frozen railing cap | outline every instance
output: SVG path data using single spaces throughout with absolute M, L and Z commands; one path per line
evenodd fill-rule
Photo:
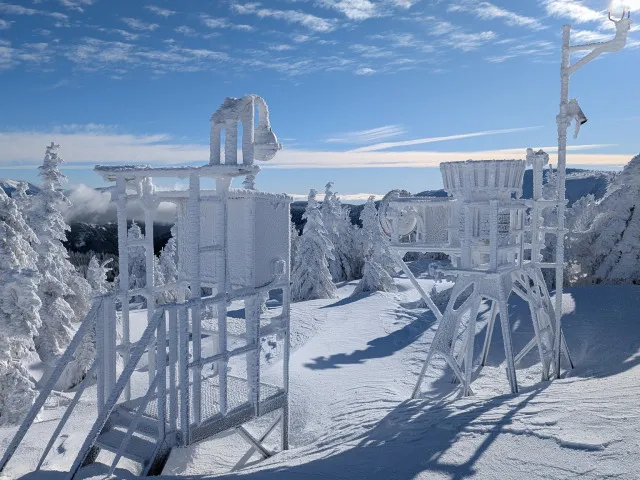
M 469 161 L 445 162 L 440 165 L 445 190 L 454 197 L 466 200 L 482 200 L 508 198 L 514 194 L 519 197 L 522 193 L 523 176 L 526 165 L 524 160 L 467 160 Z

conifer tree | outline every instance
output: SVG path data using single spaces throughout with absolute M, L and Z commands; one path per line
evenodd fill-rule
M 357 268 L 354 268 L 354 259 L 356 256 L 355 229 L 351 223 L 348 209 L 342 207 L 341 203 L 336 194 L 332 191 L 333 183 L 329 181 L 325 187 L 325 197 L 321 209 L 323 222 L 329 238 L 335 247 L 333 258 L 329 260 L 329 268 L 334 282 L 347 281 L 355 278 Z
M 364 257 L 365 255 L 365 262 L 363 270 L 363 276 L 354 291 L 354 295 L 364 292 L 383 291 L 388 292 L 397 291 L 393 281 L 389 273 L 391 258 L 384 238 L 379 226 L 378 213 L 375 206 L 374 197 L 370 196 L 361 214 Z
M 42 326 L 36 339 L 36 346 L 43 362 L 51 364 L 62 353 L 69 343 L 75 331 L 74 323 L 83 320 L 90 306 L 91 296 L 91 288 L 84 278 L 80 276 L 69 261 L 67 252 L 63 244 L 66 239 L 66 232 L 69 228 L 64 219 L 61 208 L 70 203 L 61 190 L 62 185 L 66 178 L 57 167 L 62 161 L 57 152 L 59 146 L 52 144 L 47 147 L 43 163 L 39 168 L 39 175 L 43 182 L 40 192 L 34 197 L 30 217 L 32 227 L 39 241 L 37 248 L 38 256 L 38 268 L 42 278 L 39 285 L 39 294 L 42 304 L 40 314 Z
M 331 273 L 328 268 L 328 260 L 332 259 L 334 247 L 323 224 L 322 217 L 316 198 L 316 191 L 312 189 L 309 194 L 307 207 L 303 217 L 306 221 L 303 232 L 299 239 L 292 274 L 292 298 L 297 301 L 326 298 L 332 298 L 336 296 L 336 288 L 332 281 Z
M 86 278 L 92 288 L 93 294 L 96 295 L 101 295 L 108 292 L 110 290 L 108 281 L 107 280 L 107 274 L 112 269 L 107 266 L 112 262 L 112 258 L 100 263 L 94 253 L 92 254 L 87 269 Z
M 575 232 L 578 237 L 571 244 L 571 259 L 580 265 L 584 283 L 640 283 L 640 154 L 628 163 L 622 172 L 615 177 L 606 194 L 597 205 L 591 205 L 594 211 L 581 212 L 588 218 L 594 216 L 587 230 L 582 233 Z

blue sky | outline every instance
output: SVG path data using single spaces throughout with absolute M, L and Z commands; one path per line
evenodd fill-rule
M 101 184 L 90 166 L 104 163 L 201 164 L 208 160 L 208 119 L 225 97 L 257 93 L 269 103 L 273 128 L 285 147 L 257 178 L 262 190 L 302 194 L 331 180 L 341 194 L 383 194 L 394 187 L 416 191 L 440 187 L 438 162 L 471 158 L 522 158 L 526 146 L 554 148 L 557 137 L 555 123 L 559 92 L 559 53 L 561 25 L 572 22 L 575 42 L 584 43 L 612 38 L 612 24 L 606 20 L 607 0 L 491 0 L 264 0 L 260 3 L 241 0 L 202 1 L 136 0 L 14 0 L 0 5 L 0 177 L 34 179 L 47 142 L 59 143 L 71 183 Z M 640 35 L 635 24 L 624 52 L 603 56 L 573 76 L 571 95 L 577 98 L 590 121 L 572 143 L 569 164 L 616 169 L 640 151 L 640 96 L 636 95 L 640 63 Z M 625 0 L 625 4 L 640 11 L 640 0 Z

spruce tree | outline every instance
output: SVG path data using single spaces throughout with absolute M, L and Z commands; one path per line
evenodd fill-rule
M 363 271 L 363 276 L 354 291 L 354 295 L 364 292 L 382 291 L 389 292 L 397 291 L 389 272 L 392 262 L 385 239 L 380 229 L 378 214 L 375 206 L 374 197 L 370 196 L 361 214 L 363 243 L 363 252 L 365 257 L 365 261 Z
M 326 298 L 332 298 L 336 296 L 336 290 L 328 266 L 328 260 L 332 260 L 334 247 L 323 224 L 322 217 L 316 198 L 316 191 L 312 189 L 309 194 L 307 207 L 303 217 L 306 221 L 303 232 L 299 239 L 292 274 L 292 299 L 297 301 Z
M 329 238 L 335 247 L 333 258 L 329 260 L 329 268 L 334 282 L 347 281 L 355 278 L 357 268 L 354 268 L 355 249 L 355 229 L 351 223 L 348 209 L 342 207 L 340 200 L 332 190 L 333 182 L 328 182 L 325 187 L 325 195 L 321 209 L 323 222 Z
M 84 278 L 79 275 L 68 259 L 68 254 L 63 244 L 66 239 L 66 231 L 70 229 L 63 217 L 62 208 L 70 203 L 61 190 L 62 185 L 66 178 L 59 170 L 58 166 L 62 161 L 57 152 L 59 146 L 52 144 L 47 147 L 43 163 L 39 168 L 39 175 L 43 182 L 40 192 L 34 197 L 30 217 L 32 227 L 39 241 L 37 246 L 38 258 L 38 268 L 42 277 L 39 286 L 39 294 L 42 304 L 40 314 L 42 326 L 36 339 L 36 346 L 43 362 L 52 364 L 68 345 L 75 331 L 74 323 L 82 321 L 90 306 L 91 288 Z

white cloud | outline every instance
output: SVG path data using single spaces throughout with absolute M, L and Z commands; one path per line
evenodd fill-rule
M 355 70 L 355 74 L 357 75 L 364 76 L 371 75 L 377 72 L 376 71 L 376 70 L 369 67 L 362 67 Z
M 158 28 L 160 25 L 152 23 L 147 23 L 135 18 L 126 17 L 121 20 L 126 24 L 126 25 L 135 30 L 144 31 L 152 31 Z
M 174 31 L 190 37 L 194 37 L 198 36 L 198 32 L 194 29 L 185 25 L 181 25 L 181 26 L 175 28 Z
M 200 14 L 200 19 L 201 23 L 209 28 L 216 29 L 234 29 L 246 31 L 251 31 L 254 29 L 250 25 L 238 24 L 234 24 L 230 22 L 225 18 L 215 18 L 210 16 L 206 14 Z
M 371 152 L 393 148 L 419 145 L 438 142 L 449 141 L 493 135 L 512 133 L 542 128 L 538 126 L 536 127 L 532 127 L 514 128 L 498 130 L 492 130 L 470 133 L 445 136 L 424 138 L 395 142 L 386 142 L 359 148 L 351 151 L 354 152 Z
M 473 0 L 464 0 L 460 3 L 448 6 L 448 12 L 468 12 L 483 20 L 491 20 L 498 19 L 503 20 L 506 25 L 514 27 L 525 27 L 534 30 L 540 30 L 546 28 L 540 21 L 534 18 L 521 15 L 497 6 L 489 2 Z
M 41 163 L 45 146 L 53 141 L 61 145 L 60 154 L 65 161 L 64 168 L 89 168 L 94 164 L 128 164 L 175 165 L 177 160 L 186 164 L 201 165 L 208 163 L 209 145 L 177 143 L 170 135 L 162 134 L 136 135 L 116 133 L 110 127 L 94 126 L 69 126 L 49 131 L 11 132 L 0 132 L 0 168 L 34 168 Z M 352 151 L 348 152 L 332 151 L 282 150 L 271 162 L 261 163 L 263 168 L 344 168 L 433 167 L 444 161 L 458 161 L 472 159 L 501 159 L 524 158 L 526 154 L 526 147 L 514 149 L 483 151 L 461 151 L 447 152 L 425 151 L 391 152 Z M 631 154 L 583 153 L 596 148 L 607 149 L 604 145 L 571 146 L 568 157 L 568 163 L 576 165 L 624 165 L 632 158 Z M 553 148 L 546 147 L 552 152 Z
M 278 45 L 274 45 L 268 46 L 269 50 L 280 52 L 293 50 L 296 48 L 292 46 L 287 44 L 276 44 Z
M 57 12 L 52 12 L 44 10 L 40 10 L 24 7 L 19 5 L 9 4 L 0 1 L 0 12 L 9 15 L 23 15 L 30 16 L 37 15 L 48 16 L 57 20 L 67 22 L 69 17 L 65 14 Z
M 366 143 L 377 142 L 386 139 L 403 135 L 406 133 L 404 128 L 400 125 L 389 125 L 365 130 L 344 133 L 325 140 L 325 142 L 330 143 L 362 144 Z
M 297 10 L 280 10 L 267 8 L 263 8 L 260 3 L 249 3 L 243 4 L 233 3 L 232 8 L 235 13 L 245 15 L 253 14 L 261 18 L 271 18 L 286 21 L 284 22 L 299 24 L 313 31 L 320 32 L 328 32 L 334 29 L 336 25 L 335 21 L 326 19 Z
M 0 30 L 9 29 L 12 23 L 12 22 L 2 19 L 0 19 Z
M 375 4 L 368 0 L 318 0 L 317 3 L 322 6 L 336 10 L 344 14 L 349 20 L 365 20 L 379 15 L 379 12 Z
M 146 5 L 145 8 L 155 14 L 166 18 L 176 13 L 176 11 L 165 9 L 156 6 L 150 5 Z
M 69 9 L 77 11 L 82 12 L 84 11 L 83 6 L 90 6 L 94 4 L 96 0 L 59 0 L 60 4 Z
M 548 15 L 556 17 L 568 19 L 575 23 L 601 22 L 605 16 L 604 12 L 594 10 L 585 5 L 581 0 L 544 0 L 541 2 Z

